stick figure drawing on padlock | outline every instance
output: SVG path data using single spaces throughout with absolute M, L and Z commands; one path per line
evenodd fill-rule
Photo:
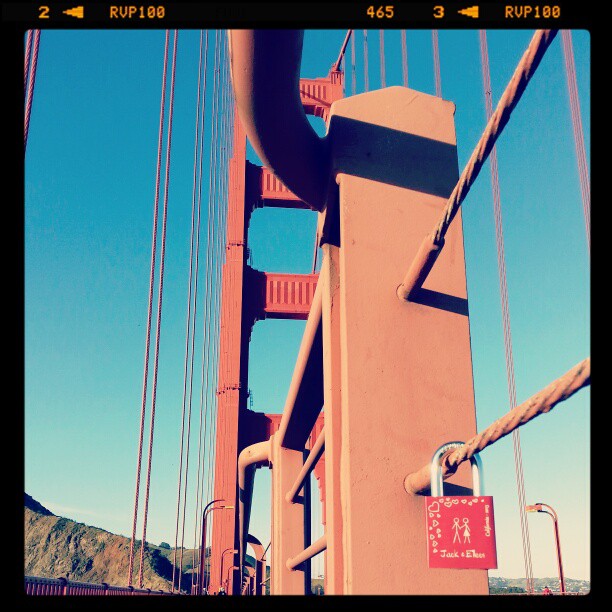
M 470 529 L 468 525 L 469 521 L 467 517 L 463 519 L 464 531 L 463 530 L 464 543 L 468 542 L 471 543 L 470 534 Z
M 453 525 L 452 527 L 454 531 L 454 535 L 453 542 L 454 543 L 458 541 L 460 542 L 460 537 L 459 533 L 460 527 L 459 520 L 458 516 L 453 519 Z

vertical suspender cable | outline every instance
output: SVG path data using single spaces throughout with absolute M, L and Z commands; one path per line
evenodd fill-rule
M 572 120 L 576 154 L 585 222 L 588 249 L 590 253 L 590 187 L 589 174 L 586 157 L 584 138 L 577 84 L 576 72 L 571 31 L 562 29 L 562 44 Z
M 150 425 L 147 473 L 145 495 L 145 501 L 143 513 L 143 533 L 140 553 L 139 576 L 139 587 L 143 587 L 144 553 L 146 545 L 146 534 L 148 514 L 148 509 L 154 435 L 154 425 L 156 402 L 160 337 L 161 328 L 163 287 L 166 238 L 170 164 L 175 79 L 178 31 L 174 29 L 173 53 L 170 92 L 167 137 L 163 212 L 158 297 L 156 335 L 154 363 L 152 397 Z
M 32 52 L 31 66 L 29 70 L 29 77 L 26 95 L 24 125 L 24 156 L 27 145 L 31 112 L 33 102 L 34 90 L 36 75 L 38 58 L 40 35 L 40 30 L 35 30 L 33 35 Z
M 182 480 L 183 454 L 187 397 L 188 363 L 190 354 L 189 393 L 189 402 L 185 471 L 185 486 L 184 491 L 181 548 L 178 578 L 178 589 L 181 589 L 183 558 L 189 459 L 192 402 L 195 331 L 197 316 L 197 304 L 199 265 L 199 252 L 201 217 L 201 200 L 197 197 L 199 176 L 198 175 L 198 155 L 203 134 L 206 88 L 206 66 L 204 62 L 204 74 L 202 79 L 202 58 L 205 54 L 203 41 L 205 33 L 201 30 L 200 34 L 196 112 L 193 177 L 192 210 L 190 244 L 187 313 L 182 414 L 180 451 L 177 504 L 172 589 L 173 593 L 175 587 L 176 561 L 178 542 Z M 192 284 L 193 288 L 193 317 L 191 312 L 192 294 Z
M 213 377 L 217 378 L 219 359 L 220 309 L 222 282 L 222 266 L 225 260 L 226 246 L 226 225 L 228 208 L 225 193 L 225 187 L 227 180 L 227 165 L 226 161 L 229 148 L 227 141 L 228 132 L 227 121 L 222 121 L 221 131 L 225 146 L 221 148 L 222 157 L 219 166 L 221 171 L 217 177 L 217 185 L 215 189 L 215 198 L 217 202 L 218 222 L 220 230 L 218 233 L 216 283 L 217 290 L 214 294 L 215 304 L 215 332 L 213 336 L 215 343 L 213 347 L 213 367 L 212 371 Z M 213 413 L 209 459 L 209 471 L 212 477 L 210 482 L 211 496 L 214 484 L 216 449 L 216 434 L 218 410 L 217 405 L 217 394 L 213 388 L 212 397 L 212 403 Z M 221 87 L 223 106 L 222 119 L 227 119 L 228 67 L 228 60 L 227 55 L 222 62 L 223 72 L 221 78 Z M 208 526 L 208 531 L 212 532 L 212 526 L 216 518 L 212 517 L 212 521 Z M 235 279 L 230 277 L 230 288 L 235 283 Z M 222 474 L 222 482 L 226 475 Z M 230 294 L 234 293 L 230 289 Z M 221 488 L 225 488 L 224 483 Z
M 501 301 L 508 390 L 510 406 L 517 406 L 513 358 L 512 343 L 506 270 L 498 166 L 495 145 L 490 152 L 490 162 L 494 210 Z M 519 508 L 522 533 L 524 559 L 528 591 L 533 592 L 533 582 L 528 524 L 525 509 L 526 502 L 522 464 L 522 457 L 519 433 L 516 429 L 512 434 L 513 441 Z M 493 113 L 492 98 L 486 31 L 481 29 L 479 33 L 483 81 L 487 119 L 489 121 Z
M 354 32 L 351 38 L 351 68 L 352 84 L 351 91 L 352 95 L 356 95 L 356 57 L 355 38 L 355 34 Z
M 440 59 L 439 54 L 438 30 L 432 30 L 433 63 L 434 63 L 435 88 L 436 96 L 438 97 L 442 97 L 441 82 Z
M 202 111 L 200 117 L 201 127 L 200 131 L 199 154 L 198 183 L 197 195 L 198 201 L 198 209 L 201 209 L 203 177 L 203 160 L 206 119 L 206 87 L 208 67 L 208 29 L 205 34 L 204 69 L 204 93 L 202 101 Z M 197 547 L 197 531 L 199 520 L 201 481 L 201 458 L 203 419 L 203 404 L 200 400 L 199 413 L 199 431 L 198 436 L 197 467 L 195 503 L 194 541 L 192 549 L 192 568 L 195 568 L 195 554 Z M 205 248 L 206 252 L 206 259 L 204 297 L 203 334 L 202 347 L 204 348 L 204 342 L 208 317 L 208 279 L 207 275 L 209 251 L 208 246 L 210 238 L 210 215 L 207 211 L 207 240 Z M 202 371 L 200 384 L 201 388 L 203 384 L 203 369 L 205 365 L 205 355 L 202 349 L 201 362 Z M 191 592 L 194 593 L 196 573 L 192 569 L 191 578 Z M 192 344 L 192 354 L 194 349 Z
M 401 40 L 402 60 L 403 82 L 403 86 L 408 88 L 408 60 L 407 49 L 406 30 L 402 28 L 401 33 Z
M 227 237 L 226 230 L 226 222 L 228 210 L 228 204 L 226 195 L 227 175 L 227 157 L 229 149 L 228 140 L 229 129 L 227 113 L 228 105 L 228 88 L 229 82 L 228 75 L 229 59 L 227 55 L 227 47 L 224 46 L 225 55 L 222 60 L 220 70 L 221 70 L 220 85 L 222 106 L 221 117 L 221 159 L 219 165 L 220 171 L 217 177 L 217 185 L 215 191 L 215 198 L 217 203 L 219 231 L 218 238 L 216 281 L 217 291 L 214 295 L 215 299 L 215 328 L 213 352 L 213 377 L 217 379 L 219 359 L 220 317 L 220 310 L 222 294 L 222 267 L 225 261 Z M 216 473 L 216 434 L 218 418 L 218 394 L 213 390 L 212 406 L 214 415 L 211 432 L 210 459 L 211 464 L 210 473 L 212 477 L 211 484 L 211 496 L 214 485 L 214 477 Z M 222 488 L 226 489 L 226 478 L 230 476 L 222 473 Z M 212 537 L 212 529 L 215 519 L 214 515 L 208 529 Z M 230 278 L 231 286 L 235 287 L 237 281 L 233 275 Z M 235 294 L 232 288 L 230 295 Z M 212 554 L 212 540 L 210 546 Z
M 169 31 L 166 30 L 163 66 L 158 143 L 155 187 L 154 208 L 150 273 L 147 322 L 144 363 L 140 424 L 136 477 L 135 496 L 132 532 L 130 546 L 128 572 L 128 586 L 132 585 L 134 550 L 134 546 L 136 535 L 138 512 L 144 430 L 144 425 L 146 409 L 151 327 L 157 242 L 161 164 L 164 126 L 166 80 L 167 75 Z
M 27 89 L 29 73 L 30 69 L 31 57 L 33 34 L 33 30 L 28 30 L 26 37 L 26 44 L 24 60 L 24 98 L 27 93 Z
M 200 461 L 202 468 L 202 508 L 210 497 L 210 473 L 205 469 L 211 430 L 211 408 L 209 399 L 210 391 L 209 383 L 210 369 L 211 337 L 214 333 L 211 320 L 214 316 L 213 306 L 215 251 L 215 238 L 218 230 L 215 215 L 215 204 L 212 195 L 213 183 L 213 176 L 216 172 L 215 156 L 214 156 L 217 133 L 218 98 L 219 30 L 215 34 L 215 49 L 214 53 L 211 128 L 208 198 L 208 212 L 207 265 L 207 310 L 204 329 L 205 337 L 203 345 L 203 381 L 201 393 L 201 401 L 204 406 L 204 436 Z M 203 578 L 201 583 L 206 586 L 205 562 L 204 567 L 200 567 L 200 574 Z M 199 524 L 197 528 L 199 533 L 203 528 L 202 519 L 198 514 L 197 519 Z M 205 559 L 206 553 L 205 541 L 203 537 L 199 540 L 204 543 L 204 550 L 200 557 Z M 206 477 L 206 487 L 203 481 Z
M 367 30 L 363 30 L 363 43 L 364 65 L 364 91 L 369 91 L 369 80 L 368 59 L 368 51 L 367 34 Z
M 384 30 L 380 29 L 379 32 L 380 54 L 380 65 L 381 85 L 382 89 L 386 87 L 386 81 L 385 62 L 384 39 Z

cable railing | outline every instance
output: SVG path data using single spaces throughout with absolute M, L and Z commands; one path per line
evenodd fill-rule
M 89 583 L 69 580 L 63 577 L 57 578 L 50 578 L 26 575 L 24 578 L 25 595 L 35 595 L 66 596 L 70 595 L 83 596 L 92 595 L 96 596 L 137 595 L 176 595 L 179 593 L 172 593 L 168 591 L 147 589 L 138 589 L 131 586 L 116 586 L 105 583 Z

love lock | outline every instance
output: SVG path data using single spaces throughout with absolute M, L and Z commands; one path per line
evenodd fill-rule
M 431 496 L 425 497 L 428 562 L 429 568 L 478 569 L 497 569 L 497 564 L 493 504 L 493 497 L 482 495 L 483 479 L 482 463 L 477 453 L 470 458 L 473 483 L 473 494 L 469 496 L 444 496 L 443 491 L 443 480 L 440 460 L 448 451 L 462 446 L 464 442 L 450 442 L 437 449 L 432 458 L 431 467 Z

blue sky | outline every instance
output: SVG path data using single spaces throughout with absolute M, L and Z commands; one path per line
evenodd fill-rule
M 65 31 L 43 31 L 26 160 L 25 209 L 25 490 L 56 513 L 124 535 L 131 534 L 151 242 L 151 227 L 164 31 Z M 557 36 L 498 143 L 498 149 L 509 296 L 518 402 L 523 401 L 590 354 L 590 269 L 561 46 Z M 199 32 L 192 30 L 179 35 L 163 319 L 148 540 L 174 543 L 174 533 L 183 375 Z M 590 395 L 587 389 L 521 429 L 527 502 L 547 502 L 558 511 L 566 577 L 590 578 Z M 478 427 L 482 429 L 509 409 L 507 392 L 490 177 L 488 164 L 462 207 Z M 486 123 L 477 30 L 439 32 L 443 97 L 454 102 L 460 169 L 467 161 Z M 253 265 L 260 270 L 303 273 L 311 271 L 316 212 L 260 209 L 252 216 L 249 237 Z M 255 411 L 281 412 L 305 323 L 271 320 L 257 323 L 252 333 L 249 381 Z M 507 437 L 483 453 L 487 494 L 494 495 L 499 567 L 489 575 L 524 576 L 511 439 Z M 494 106 L 532 36 L 532 31 L 489 31 L 488 38 Z M 303 77 L 324 76 L 337 55 L 346 30 L 306 31 L 302 70 Z M 434 95 L 431 30 L 407 31 L 409 87 Z M 534 576 L 556 576 L 551 521 L 543 515 L 529 515 Z M 590 38 L 587 31 L 572 32 L 580 99 L 588 157 L 590 140 Z M 269 472 L 258 471 L 251 530 L 266 544 L 269 540 Z M 399 30 L 385 32 L 386 85 L 402 84 Z M 369 89 L 380 88 L 377 30 L 369 31 Z M 363 92 L 362 31 L 357 31 L 357 93 Z M 188 516 L 187 533 L 193 534 L 193 518 Z M 321 573 L 321 561 L 315 561 L 313 574 Z

